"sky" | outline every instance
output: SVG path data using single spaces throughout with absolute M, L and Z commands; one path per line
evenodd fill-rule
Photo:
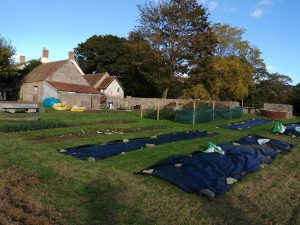
M 69 51 L 73 50 L 80 43 L 86 41 L 91 35 L 100 35 L 111 34 L 126 38 L 129 32 L 135 28 L 139 14 L 137 4 L 144 4 L 145 0 L 22 0 L 0 0 L 0 36 L 11 41 L 17 52 L 16 59 L 19 54 L 25 55 L 27 60 L 40 58 L 44 47 L 49 50 L 49 57 L 52 61 L 66 59 Z M 198 0 L 209 12 L 209 22 L 214 23 L 226 23 L 232 26 L 246 29 L 244 39 L 259 48 L 269 72 L 276 72 L 290 76 L 293 80 L 293 84 L 300 83 L 300 0 Z

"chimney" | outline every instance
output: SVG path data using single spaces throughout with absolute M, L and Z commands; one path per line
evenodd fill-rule
M 49 50 L 48 50 L 44 47 L 42 54 L 42 58 L 49 58 Z
M 20 65 L 21 63 L 25 63 L 25 56 L 24 55 L 20 55 L 19 57 L 19 61 Z
M 69 51 L 68 56 L 69 54 L 69 59 L 70 61 L 74 61 L 75 60 L 75 56 L 73 51 Z

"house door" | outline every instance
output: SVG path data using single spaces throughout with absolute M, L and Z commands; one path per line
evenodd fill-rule
M 33 102 L 38 102 L 38 86 L 34 86 L 33 89 Z

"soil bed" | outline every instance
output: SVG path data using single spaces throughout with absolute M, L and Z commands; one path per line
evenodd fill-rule
M 57 136 L 53 136 L 49 137 L 45 136 L 36 137 L 28 139 L 28 140 L 33 141 L 40 143 L 48 143 L 61 142 L 65 141 L 74 140 L 82 138 L 92 137 L 116 134 L 121 134 L 137 132 L 141 132 L 158 129 L 163 129 L 167 127 L 165 126 L 152 126 L 150 127 L 146 127 L 128 128 L 120 129 L 122 128 L 114 129 L 109 129 L 101 130 L 86 132 L 82 131 L 79 133 L 74 133 L 76 134 L 71 133 Z

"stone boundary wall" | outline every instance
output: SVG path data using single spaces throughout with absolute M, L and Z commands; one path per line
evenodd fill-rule
M 195 105 L 197 109 L 202 107 L 209 108 L 213 109 L 213 103 L 214 101 L 196 100 L 192 99 L 172 99 L 150 98 L 128 97 L 124 99 L 119 98 L 115 97 L 108 97 L 107 102 L 113 102 L 114 106 L 119 109 L 133 109 L 136 105 L 138 108 L 141 107 L 144 109 L 156 109 L 159 107 L 160 109 L 166 107 L 167 105 L 171 105 L 172 106 L 176 109 L 188 108 L 192 109 L 195 101 Z M 239 102 L 221 101 L 215 101 L 215 109 L 216 108 L 233 108 L 240 107 L 240 103 Z
M 264 103 L 263 109 L 266 110 L 282 112 L 287 112 L 287 119 L 292 118 L 293 114 L 293 107 L 292 105 L 284 104 L 278 104 L 268 103 Z

